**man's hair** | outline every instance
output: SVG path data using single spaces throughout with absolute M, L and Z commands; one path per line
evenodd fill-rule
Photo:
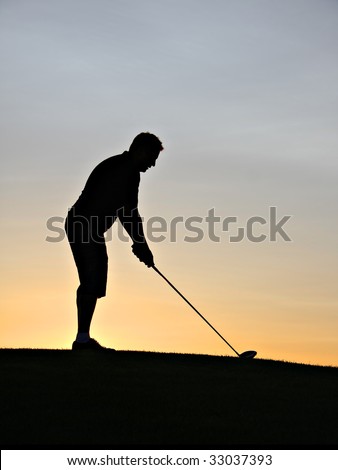
M 140 149 L 148 149 L 152 151 L 159 152 L 163 150 L 163 146 L 161 142 L 157 136 L 148 132 L 142 132 L 135 137 L 129 149 L 130 152 L 134 152 Z

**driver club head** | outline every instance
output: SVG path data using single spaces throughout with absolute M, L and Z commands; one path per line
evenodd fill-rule
M 246 351 L 240 354 L 239 357 L 239 358 L 248 359 L 253 359 L 257 354 L 257 352 L 255 351 L 249 350 L 251 351 Z

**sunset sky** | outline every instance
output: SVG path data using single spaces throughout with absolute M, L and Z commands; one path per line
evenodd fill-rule
M 338 27 L 338 2 L 329 0 L 113 0 L 1 0 L 0 7 L 1 113 L 1 286 L 0 348 L 70 348 L 76 333 L 75 291 L 78 285 L 77 273 L 67 241 L 46 241 L 59 235 L 46 227 L 50 217 L 64 218 L 83 188 L 90 171 L 103 159 L 125 151 L 137 133 L 148 130 L 159 136 L 165 148 L 155 167 L 141 177 L 139 209 L 146 222 L 153 217 L 162 217 L 168 226 L 162 242 L 149 241 L 157 266 L 237 350 L 257 349 L 258 357 L 317 364 L 338 366 L 337 232 L 338 168 Z M 90 334 L 103 345 L 119 349 L 230 355 L 234 354 L 156 273 L 139 262 L 131 253 L 131 243 L 119 240 L 117 223 L 108 243 L 109 271 L 107 298 L 99 300 Z M 203 240 L 194 243 L 185 239 L 196 235 L 179 222 L 174 234 L 173 218 L 199 217 Z M 276 207 L 278 220 L 291 215 L 283 227 L 291 241 L 284 240 L 279 234 L 271 241 L 271 207 Z M 244 240 L 234 241 L 239 228 L 245 228 L 252 217 L 261 217 L 267 224 L 254 223 L 253 236 L 266 235 L 261 243 L 248 239 L 246 228 Z M 220 240 L 211 239 L 206 218 L 211 209 L 220 220 L 213 229 Z M 222 220 L 236 216 L 228 231 L 222 231 Z

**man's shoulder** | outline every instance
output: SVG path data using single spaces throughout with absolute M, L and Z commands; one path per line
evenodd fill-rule
M 107 158 L 103 160 L 95 166 L 92 172 L 95 175 L 115 172 L 121 170 L 124 168 L 128 168 L 129 165 L 127 152 L 123 152 L 122 154 L 112 156 Z
M 111 156 L 105 159 L 98 164 L 96 168 L 102 166 L 117 166 L 123 164 L 128 164 L 128 152 L 126 151 L 121 154 Z

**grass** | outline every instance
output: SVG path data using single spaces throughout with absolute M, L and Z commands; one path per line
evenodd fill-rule
M 250 360 L 215 356 L 135 352 L 101 353 L 58 350 L 19 350 L 1 349 L 0 353 L 1 361 L 1 441 L 3 449 L 245 449 L 335 449 L 338 441 L 338 368 L 313 366 L 258 359 Z

